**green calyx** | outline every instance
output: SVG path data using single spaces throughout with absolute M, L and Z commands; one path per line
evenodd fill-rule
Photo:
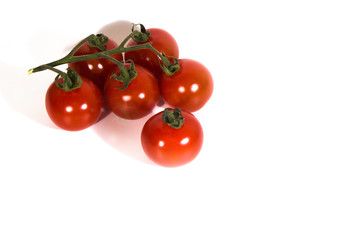
M 180 68 L 180 66 L 177 58 L 173 57 L 167 57 L 164 53 L 160 54 L 162 55 L 161 60 L 159 58 L 159 65 L 163 72 L 164 72 L 169 76 L 170 76 L 176 73 Z M 174 59 L 173 60 L 173 62 L 169 61 L 168 58 Z
M 150 32 L 146 30 L 146 29 L 143 24 L 133 24 L 132 29 L 133 36 L 132 37 L 133 40 L 138 43 L 146 42 L 148 39 L 150 35 Z M 137 25 L 141 26 L 140 27 L 140 31 L 135 30 L 134 27 Z
M 135 69 L 134 63 L 132 59 L 131 61 L 130 59 L 125 62 L 126 63 L 130 62 L 130 65 L 128 69 L 123 65 L 119 65 L 118 66 L 120 70 L 120 74 L 119 75 L 113 74 L 112 76 L 114 79 L 123 83 L 123 87 L 118 87 L 118 89 L 123 90 L 127 88 L 132 80 L 137 77 L 137 72 Z M 120 64 L 120 62 L 118 63 Z
M 55 85 L 61 89 L 68 92 L 80 87 L 82 82 L 82 80 L 80 76 L 73 70 L 71 68 L 67 68 L 67 73 L 61 72 L 56 76 L 55 81 Z M 61 76 L 61 81 L 60 79 Z
M 123 87 L 119 87 L 117 88 L 123 90 L 127 88 L 132 80 L 137 76 L 137 72 L 135 69 L 134 61 L 130 59 L 124 62 L 125 61 L 120 61 L 114 58 L 103 53 L 99 53 L 102 57 L 111 61 L 116 64 L 120 71 L 120 75 L 114 74 L 111 77 L 118 81 L 122 82 L 123 83 Z M 128 69 L 125 65 L 125 63 L 130 63 L 130 65 Z
M 162 121 L 171 127 L 175 129 L 177 129 L 181 128 L 184 123 L 185 120 L 181 112 L 180 108 L 176 108 L 174 109 L 170 108 L 166 108 L 163 113 L 162 116 Z
M 109 39 L 108 37 L 103 34 L 99 34 L 95 35 L 90 35 L 88 39 L 88 45 L 91 47 L 95 47 L 101 50 L 102 51 L 106 51 L 105 45 L 106 45 Z

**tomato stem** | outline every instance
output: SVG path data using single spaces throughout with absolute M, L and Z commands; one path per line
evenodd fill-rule
M 122 75 L 126 78 L 129 78 L 129 74 L 126 67 L 125 67 L 123 63 L 112 57 L 102 53 L 99 53 L 103 56 L 102 57 L 111 61 L 117 65 L 120 70 L 121 74 Z
M 51 66 L 45 65 L 43 66 L 47 69 L 55 72 L 59 74 L 55 77 L 55 82 L 56 86 L 66 91 L 70 91 L 77 88 L 81 86 L 82 80 L 80 76 L 73 70 L 70 68 L 67 69 L 67 73 L 64 72 Z M 62 80 L 60 82 L 59 79 L 61 76 Z
M 133 37 L 135 33 L 133 32 L 129 34 L 120 44 L 118 48 L 124 48 L 126 43 Z
M 185 120 L 181 112 L 180 108 L 176 108 L 174 109 L 170 108 L 166 108 L 163 113 L 162 116 L 162 121 L 171 127 L 175 129 L 177 129 L 181 128 L 184 123 Z
M 152 45 L 151 44 L 149 41 L 149 43 L 145 43 L 140 45 L 128 47 L 122 47 L 120 46 L 116 48 L 106 51 L 98 53 L 77 56 L 73 56 L 73 54 L 69 54 L 64 57 L 60 59 L 37 67 L 29 70 L 28 72 L 31 73 L 39 72 L 48 69 L 46 66 L 50 66 L 53 67 L 58 66 L 63 64 L 76 62 L 88 60 L 102 58 L 104 58 L 104 55 L 107 56 L 113 55 L 119 53 L 131 51 L 148 48 Z
M 88 45 L 91 47 L 95 47 L 102 51 L 106 51 L 105 45 L 106 45 L 109 39 L 108 37 L 103 34 L 96 34 L 98 35 L 93 35 L 93 37 L 89 38 L 88 41 Z
M 45 70 L 51 70 L 56 72 L 60 74 L 57 69 L 53 68 L 55 67 L 64 64 L 95 59 L 101 58 L 105 58 L 109 59 L 117 64 L 121 71 L 121 73 L 126 75 L 125 70 L 126 69 L 124 65 L 118 61 L 116 62 L 114 61 L 115 59 L 109 56 L 116 54 L 143 49 L 149 49 L 159 56 L 160 60 L 159 61 L 160 66 L 167 75 L 171 75 L 175 73 L 179 68 L 178 62 L 176 58 L 166 56 L 165 54 L 158 51 L 153 47 L 151 42 L 146 42 L 138 45 L 125 47 L 126 44 L 130 39 L 140 35 L 148 35 L 150 34 L 141 24 L 141 33 L 137 30 L 133 30 L 120 44 L 119 46 L 113 49 L 105 51 L 105 47 L 104 46 L 109 38 L 102 34 L 98 34 L 96 35 L 92 34 L 85 38 L 81 41 L 64 57 L 55 61 L 45 64 L 39 66 L 28 70 L 28 74 L 39 72 Z M 99 48 L 102 52 L 78 56 L 74 56 L 75 52 L 86 42 L 91 46 Z M 173 58 L 174 62 L 173 63 L 167 58 Z
M 67 72 L 65 76 L 63 78 L 62 76 L 63 80 L 62 82 L 59 82 L 59 76 L 61 76 L 62 75 L 58 75 L 55 79 L 55 83 L 57 87 L 66 91 L 70 91 L 80 87 L 82 83 L 82 79 L 81 78 L 75 71 L 70 68 L 67 68 Z
M 70 58 L 73 56 L 74 56 L 75 52 L 84 44 L 91 38 L 96 35 L 92 34 L 90 35 L 89 36 L 85 38 L 76 45 L 63 59 Z
M 120 70 L 120 75 L 118 76 L 115 74 L 112 75 L 112 76 L 115 80 L 120 81 L 123 83 L 123 87 L 119 88 L 120 89 L 122 90 L 127 88 L 130 83 L 137 75 L 137 73 L 134 66 L 134 62 L 131 60 L 127 60 L 131 62 L 130 65 L 129 69 L 126 68 L 123 62 L 119 61 L 118 60 L 104 54 L 103 57 L 113 62 L 117 65 Z
M 47 69 L 52 71 L 56 73 L 62 77 L 63 77 L 67 74 L 66 73 L 60 70 L 55 68 L 50 65 L 44 64 L 46 65 L 42 65 L 44 69 Z
M 138 43 L 145 42 L 147 41 L 150 35 L 150 31 L 147 31 L 143 24 L 133 24 L 132 28 L 132 32 L 134 33 L 132 37 L 134 41 Z M 139 25 L 140 27 L 140 31 L 138 31 L 134 30 L 135 26 L 136 26 Z

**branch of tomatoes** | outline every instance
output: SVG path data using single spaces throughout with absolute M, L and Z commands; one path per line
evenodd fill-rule
M 141 143 L 144 151 L 149 158 L 160 165 L 168 167 L 174 167 L 186 164 L 194 159 L 202 148 L 203 134 L 201 124 L 192 113 L 203 107 L 209 99 L 213 90 L 213 81 L 210 73 L 205 66 L 195 60 L 179 58 L 179 49 L 175 39 L 166 30 L 155 28 L 147 29 L 140 23 L 140 31 L 134 30 L 134 24 L 131 32 L 119 45 L 114 41 L 103 34 L 91 35 L 81 41 L 64 57 L 56 61 L 45 64 L 29 70 L 29 74 L 45 70 L 51 70 L 58 74 L 54 81 L 49 87 L 46 94 L 45 104 L 48 115 L 55 125 L 65 130 L 72 131 L 84 130 L 99 121 L 104 109 L 108 109 L 117 116 L 124 119 L 133 120 L 150 115 L 161 99 L 168 105 L 163 111 L 150 117 L 143 127 L 141 134 Z M 68 63 L 67 72 L 60 71 L 56 66 Z
M 73 82 L 80 82 L 77 84 L 69 84 L 65 87 L 59 87 L 66 91 L 70 91 L 81 86 L 81 77 L 75 73 L 75 72 L 68 69 L 68 73 L 63 72 L 55 68 L 55 67 L 60 65 L 102 58 L 108 59 L 117 65 L 120 70 L 120 76 L 113 75 L 115 79 L 124 83 L 122 88 L 118 88 L 123 90 L 127 88 L 129 84 L 137 75 L 134 64 L 131 60 L 130 67 L 128 70 L 124 65 L 127 61 L 123 62 L 118 60 L 113 57 L 114 55 L 138 50 L 145 49 L 149 49 L 155 53 L 159 58 L 159 64 L 161 68 L 166 74 L 170 76 L 180 69 L 180 67 L 176 58 L 171 56 L 166 56 L 163 52 L 161 53 L 152 46 L 152 42 L 146 42 L 150 35 L 150 32 L 146 30 L 144 26 L 140 23 L 141 31 L 136 30 L 133 28 L 137 25 L 134 24 L 132 28 L 132 32 L 124 39 L 118 47 L 110 50 L 106 50 L 105 46 L 109 39 L 108 37 L 102 34 L 98 34 L 96 35 L 92 34 L 82 40 L 64 57 L 55 61 L 45 64 L 39 66 L 28 70 L 28 74 L 39 72 L 45 70 L 50 70 L 59 73 L 55 79 L 55 83 L 60 76 L 68 83 Z M 76 56 L 74 55 L 79 48 L 88 41 L 88 46 L 98 48 L 101 52 Z M 125 45 L 131 39 L 140 44 L 126 47 Z M 172 63 L 169 58 L 173 59 Z M 69 72 L 70 75 L 66 76 Z

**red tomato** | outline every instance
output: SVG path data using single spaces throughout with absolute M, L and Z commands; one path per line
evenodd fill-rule
M 176 40 L 166 31 L 161 29 L 155 28 L 149 28 L 150 36 L 146 42 L 137 43 L 132 39 L 128 42 L 127 46 L 133 46 L 141 44 L 148 42 L 152 42 L 152 46 L 161 53 L 163 52 L 166 56 L 170 56 L 178 58 L 179 56 L 179 49 Z M 159 58 L 152 50 L 148 49 L 143 49 L 139 50 L 131 51 L 125 53 L 125 59 L 132 59 L 136 63 L 141 65 L 150 70 L 157 78 L 161 75 L 162 71 L 159 65 Z
M 195 116 L 188 112 L 182 110 L 182 114 L 185 120 L 183 125 L 178 129 L 173 128 L 167 124 L 162 119 L 163 112 L 156 114 L 147 121 L 144 126 L 141 133 L 141 141 L 143 149 L 146 154 L 151 160 L 160 165 L 166 167 L 177 167 L 189 163 L 197 156 L 201 149 L 203 141 L 203 131 L 200 123 Z
M 211 75 L 207 68 L 199 62 L 189 59 L 179 59 L 180 69 L 173 75 L 169 76 L 164 73 L 160 79 L 160 87 L 161 95 L 166 103 L 170 106 L 174 107 L 178 107 L 184 110 L 192 112 L 196 111 L 202 108 L 210 98 L 212 94 L 213 90 L 213 80 Z
M 82 77 L 82 83 L 80 87 L 67 92 L 61 89 L 52 83 L 47 90 L 45 103 L 47 112 L 51 120 L 59 127 L 65 130 L 74 131 L 82 130 L 91 126 L 99 119 L 103 104 L 103 97 L 98 87 L 92 82 L 84 77 Z M 59 82 L 63 79 L 59 78 Z
M 102 92 L 104 86 L 105 80 L 109 72 L 116 64 L 109 60 L 102 58 L 97 59 L 93 59 L 79 62 L 69 63 L 68 66 L 74 70 L 80 75 L 85 77 L 93 81 L 99 88 Z M 101 52 L 101 50 L 96 47 L 90 47 L 87 41 L 86 43 L 81 46 L 74 54 L 74 56 L 86 55 Z M 116 42 L 109 38 L 108 42 L 105 45 L 105 49 L 108 50 L 114 49 L 118 46 Z
M 108 106 L 113 113 L 120 117 L 127 119 L 138 119 L 143 117 L 152 112 L 158 101 L 160 96 L 159 86 L 157 81 L 153 74 L 146 69 L 140 66 L 135 64 L 135 69 L 137 72 L 137 76 L 132 80 L 127 88 L 123 90 L 117 88 L 124 86 L 122 82 L 118 81 L 112 77 L 113 73 L 119 76 L 120 72 L 119 68 L 115 67 L 110 73 L 107 78 L 104 89 L 104 95 Z

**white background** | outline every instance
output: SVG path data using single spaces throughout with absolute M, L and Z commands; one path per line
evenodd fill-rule
M 0 9 L 0 109 L 0 240 L 47 239 L 122 239 L 126 240 L 271 239 L 360 239 L 360 8 L 357 1 L 279 1 L 105 1 L 9 1 Z M 28 69 L 57 59 L 65 55 L 74 43 L 92 33 L 103 32 L 118 39 L 127 32 L 130 21 L 168 30 L 176 39 L 180 49 L 180 58 L 191 58 L 202 62 L 212 73 L 215 84 L 214 94 L 206 106 L 195 114 L 202 123 L 205 136 L 202 152 L 193 162 L 183 167 L 170 169 L 152 164 L 145 156 L 140 146 L 139 135 L 146 118 L 136 121 L 125 121 L 111 115 L 89 129 L 79 132 L 65 132 L 55 127 L 48 118 L 44 105 L 45 92 L 55 75 L 48 71 L 27 75 Z

